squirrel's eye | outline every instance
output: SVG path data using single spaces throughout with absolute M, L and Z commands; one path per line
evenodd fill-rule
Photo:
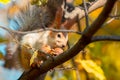
M 62 35 L 58 34 L 57 37 L 61 38 L 61 36 Z

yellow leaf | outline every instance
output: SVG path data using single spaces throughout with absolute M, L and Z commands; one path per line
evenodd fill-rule
M 88 46 L 91 48 L 95 47 L 95 44 L 93 43 L 89 44 Z
M 5 4 L 9 3 L 11 1 L 9 0 L 0 0 L 0 3 Z
M 45 5 L 46 4 L 48 0 L 30 0 L 30 1 L 32 5 L 36 4 L 34 5 L 40 5 L 38 6 L 42 5 Z
M 75 0 L 74 3 L 75 6 L 77 6 L 81 4 L 82 2 L 82 0 Z
M 100 66 L 97 65 L 94 61 L 90 60 L 81 60 L 80 62 L 83 67 L 88 73 L 92 73 L 93 74 L 100 80 L 106 80 L 105 75 L 104 77 L 104 73 Z
M 59 80 L 66 80 L 68 79 L 64 76 L 63 76 L 58 79 Z
M 77 80 L 77 76 L 79 75 L 76 74 L 76 70 L 72 70 L 72 76 L 73 80 Z
M 3 54 L 0 52 L 0 60 L 4 58 Z
M 52 77 L 50 75 L 46 75 L 45 80 L 52 80 Z
M 34 51 L 34 52 L 30 60 L 30 67 L 34 61 L 34 60 L 37 56 L 38 54 L 38 50 Z

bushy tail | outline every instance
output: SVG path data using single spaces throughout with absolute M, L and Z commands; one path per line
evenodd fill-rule
M 14 3 L 9 10 L 9 12 L 13 10 L 15 14 L 13 16 L 8 14 L 9 19 L 13 22 L 15 22 L 16 25 L 15 26 L 14 24 L 10 26 L 12 27 L 19 30 L 24 31 L 28 31 L 37 29 L 41 28 L 46 27 L 51 24 L 54 19 L 55 14 L 57 9 L 57 6 L 60 6 L 62 4 L 62 0 L 61 1 L 59 0 L 47 0 L 49 1 L 45 4 L 47 5 L 41 6 L 39 6 L 39 7 L 35 5 L 31 5 L 30 2 L 23 7 L 18 6 L 18 4 L 14 2 Z M 15 11 L 13 9 L 16 9 L 16 14 Z

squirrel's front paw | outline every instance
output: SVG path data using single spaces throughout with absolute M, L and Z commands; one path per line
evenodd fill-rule
M 45 53 L 50 53 L 51 49 L 52 48 L 48 45 L 43 45 L 45 46 L 42 46 L 40 50 L 44 52 Z
M 43 53 L 37 50 L 35 51 L 34 52 L 30 60 L 30 66 L 33 67 L 40 67 L 40 66 L 47 58 L 46 54 Z
M 52 49 L 51 54 L 55 56 L 57 56 L 61 54 L 62 52 L 63 54 L 63 49 L 61 48 L 54 48 L 56 49 Z

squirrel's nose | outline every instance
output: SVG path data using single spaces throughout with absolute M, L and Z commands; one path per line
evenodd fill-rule
M 62 48 L 66 47 L 64 46 L 66 45 L 62 45 Z

